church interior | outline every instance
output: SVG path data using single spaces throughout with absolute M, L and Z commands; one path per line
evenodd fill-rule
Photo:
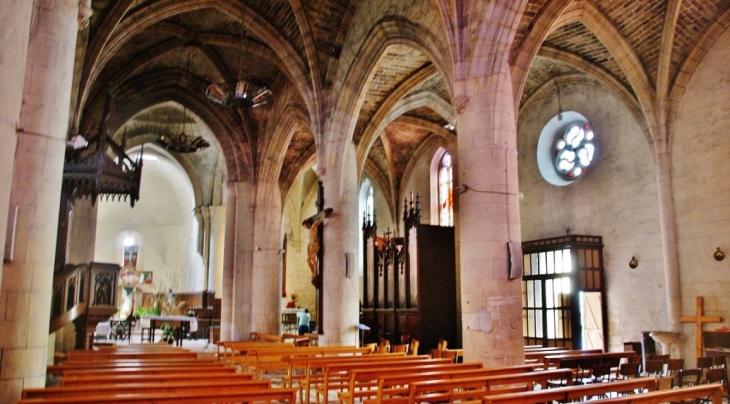
M 43 386 L 55 353 L 88 346 L 97 322 L 142 313 L 197 316 L 201 337 L 224 341 L 243 340 L 253 333 L 296 333 L 296 312 L 310 310 L 312 331 L 322 346 L 419 339 L 426 350 L 443 340 L 463 350 L 464 359 L 495 367 L 524 363 L 525 344 L 621 352 L 626 343 L 644 341 L 690 363 L 702 354 L 703 333 L 727 333 L 730 322 L 730 226 L 730 188 L 723 179 L 730 171 L 730 143 L 722 139 L 730 123 L 730 5 L 726 0 L 268 0 L 32 0 L 0 3 L 0 229 L 3 259 L 0 288 L 0 402 L 17 402 L 22 388 Z

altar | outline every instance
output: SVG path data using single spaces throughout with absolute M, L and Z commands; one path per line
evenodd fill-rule
M 176 346 L 182 346 L 182 340 L 188 332 L 196 332 L 198 328 L 198 323 L 196 317 L 177 315 L 159 315 L 155 316 L 142 316 L 141 320 L 149 320 L 150 326 L 147 331 L 149 340 L 150 342 L 154 342 L 154 337 L 156 329 L 160 327 L 165 322 L 169 322 L 174 324 L 175 334 L 175 342 Z

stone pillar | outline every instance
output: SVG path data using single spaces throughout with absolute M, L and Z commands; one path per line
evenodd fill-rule
M 33 2 L 25 0 L 8 0 L 0 2 L 0 60 L 0 68 L 3 78 L 0 82 L 0 145 L 0 205 L 0 248 L 0 257 L 4 257 L 10 193 L 16 145 L 16 135 L 15 131 L 21 109 L 26 60 Z M 1 285 L 2 272 L 0 272 L 0 283 Z
M 665 145 L 657 144 L 656 171 L 661 233 L 664 262 L 664 271 L 667 311 L 667 329 L 672 332 L 681 332 L 679 318 L 682 314 L 680 281 L 675 213 L 672 186 L 670 161 L 671 157 Z
M 210 266 L 211 232 L 211 213 L 210 206 L 201 206 L 203 224 L 202 228 L 199 228 L 199 233 L 203 233 L 204 236 L 203 241 L 203 254 L 202 252 L 204 271 L 204 281 L 203 290 L 207 291 L 210 290 Z
M 521 280 L 508 280 L 508 241 L 521 242 L 519 212 L 516 143 L 516 123 L 510 75 L 506 70 L 492 76 L 456 82 L 456 91 L 458 164 L 455 171 L 455 185 L 466 185 L 471 189 L 460 195 L 457 200 L 460 217 L 469 221 L 459 220 L 456 224 L 460 242 L 460 273 L 463 347 L 466 361 L 479 361 L 490 367 L 523 364 L 523 354 Z
M 257 305 L 263 303 L 254 300 L 254 288 L 260 287 L 253 282 L 253 270 L 254 234 L 256 206 L 254 202 L 256 187 L 251 183 L 235 182 L 228 185 L 226 191 L 226 241 L 224 263 L 221 332 L 221 340 L 237 340 L 248 339 L 250 331 L 264 331 L 252 328 L 252 321 L 253 301 Z
M 61 182 L 70 103 L 78 21 L 78 0 L 36 0 L 29 41 L 23 100 L 17 132 L 17 147 L 9 205 L 18 207 L 14 261 L 3 264 L 2 285 L 0 292 L 0 345 L 2 360 L 0 372 L 0 403 L 14 403 L 19 399 L 22 388 L 44 387 L 51 294 Z
M 209 281 L 209 290 L 215 290 L 217 298 L 221 298 L 222 294 L 223 286 L 222 278 L 223 274 L 223 264 L 225 256 L 225 250 L 227 206 L 223 205 L 215 205 L 210 207 L 211 213 L 211 253 Z
M 224 193 L 226 211 L 224 241 L 224 250 L 221 299 L 221 328 L 220 339 L 223 341 L 232 340 L 232 321 L 233 279 L 235 264 L 235 256 L 234 252 L 235 242 L 235 232 L 237 205 L 236 188 L 234 183 L 227 183 Z
M 282 204 L 278 183 L 259 183 L 256 188 L 257 192 L 253 239 L 252 283 L 246 292 L 254 303 L 251 307 L 251 320 L 246 326 L 250 327 L 250 331 L 278 334 L 280 329 L 280 317 L 281 265 L 282 256 L 280 252 L 283 238 L 282 231 Z
M 346 253 L 358 258 L 358 237 L 360 230 L 358 222 L 360 215 L 358 211 L 358 181 L 354 145 L 349 144 L 344 147 L 344 154 L 339 162 L 339 167 L 327 167 L 325 173 L 319 177 L 323 180 L 325 208 L 332 207 L 334 211 L 324 225 L 324 240 L 323 287 L 321 293 L 323 297 L 323 322 L 318 321 L 318 326 L 324 332 L 320 337 L 320 345 L 357 345 L 358 331 L 356 326 L 359 322 L 359 272 L 355 270 L 351 271 L 351 278 L 346 277 L 345 270 Z

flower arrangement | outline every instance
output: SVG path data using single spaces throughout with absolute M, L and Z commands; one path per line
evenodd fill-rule
M 167 322 L 163 322 L 160 327 L 161 332 L 162 330 L 161 342 L 166 342 L 170 344 L 174 343 L 175 339 L 175 338 L 174 332 L 175 330 L 171 323 Z
M 292 293 L 290 299 L 291 297 L 291 301 L 286 303 L 286 308 L 295 308 L 297 307 L 297 303 L 296 300 L 298 296 L 297 297 L 297 293 Z

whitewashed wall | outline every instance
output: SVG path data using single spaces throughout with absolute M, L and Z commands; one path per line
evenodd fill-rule
M 565 235 L 568 227 L 572 234 L 602 235 L 604 244 L 604 260 L 608 295 L 609 349 L 621 349 L 623 341 L 637 341 L 641 331 L 663 329 L 666 316 L 657 192 L 653 162 L 645 136 L 632 115 L 616 97 L 602 89 L 585 84 L 567 88 L 561 87 L 561 101 L 564 110 L 574 110 L 587 117 L 596 132 L 599 149 L 595 168 L 576 183 L 565 187 L 558 187 L 548 184 L 540 175 L 536 161 L 536 146 L 542 128 L 558 111 L 557 100 L 550 98 L 539 104 L 524 116 L 518 129 L 518 142 L 520 191 L 524 196 L 520 204 L 522 241 Z M 628 265 L 632 256 L 636 256 L 640 267 L 631 270 Z
M 103 201 L 99 202 L 96 242 L 95 261 L 117 263 L 122 264 L 123 252 L 123 239 L 126 234 L 136 234 L 139 251 L 137 266 L 138 271 L 153 271 L 153 283 L 149 289 L 156 291 L 166 291 L 170 288 L 177 292 L 201 291 L 203 287 L 203 270 L 202 259 L 197 250 L 197 237 L 198 225 L 192 213 L 194 202 L 193 190 L 190 182 L 180 165 L 162 156 L 159 161 L 145 161 L 143 169 L 140 199 L 133 209 L 128 202 L 119 202 Z

